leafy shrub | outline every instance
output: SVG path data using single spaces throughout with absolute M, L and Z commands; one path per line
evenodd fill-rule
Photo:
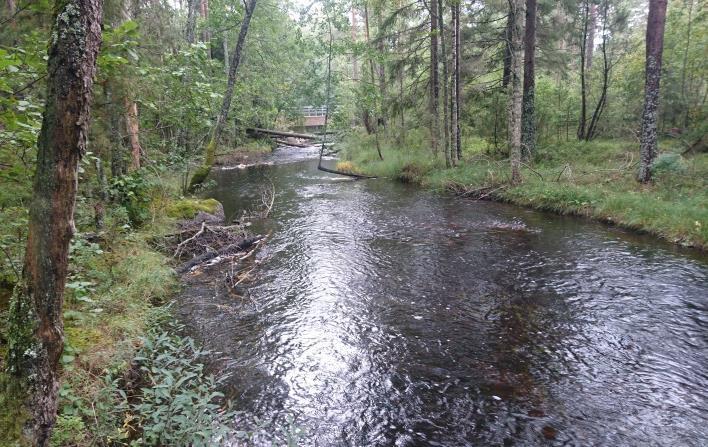
M 110 183 L 109 191 L 113 199 L 121 204 L 126 210 L 131 223 L 134 225 L 139 225 L 146 221 L 150 216 L 150 210 L 149 206 L 152 199 L 152 192 L 158 186 L 147 174 L 143 169 L 132 173 L 115 178 Z
M 85 426 L 81 417 L 74 415 L 59 415 L 57 419 L 55 427 L 54 427 L 50 444 L 53 447 L 58 447 L 68 445 L 76 445 L 81 444 L 85 437 Z

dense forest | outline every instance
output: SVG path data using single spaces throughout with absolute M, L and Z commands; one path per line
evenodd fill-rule
M 334 171 L 351 176 L 392 178 L 468 198 L 501 201 L 546 211 L 590 217 L 702 250 L 708 246 L 708 65 L 708 12 L 698 0 L 507 0 L 389 0 L 322 1 L 268 0 L 189 0 L 176 2 L 127 0 L 5 0 L 0 18 L 0 349 L 2 355 L 0 437 L 10 445 L 208 445 L 222 441 L 231 413 L 200 360 L 204 354 L 195 341 L 182 335 L 167 305 L 179 286 L 173 267 L 187 241 L 171 247 L 163 240 L 174 233 L 176 223 L 199 212 L 214 213 L 219 204 L 204 198 L 215 185 L 214 168 L 262 161 L 276 145 L 304 145 L 302 110 L 323 109 L 326 123 L 314 141 L 339 156 Z M 269 214 L 276 193 L 266 191 L 263 202 Z M 273 137 L 256 129 L 280 130 L 284 135 Z

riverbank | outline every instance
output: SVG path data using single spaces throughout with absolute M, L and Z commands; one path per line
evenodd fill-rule
M 219 205 L 215 200 L 181 199 L 177 178 L 162 178 L 140 171 L 125 178 L 124 182 L 135 194 L 125 201 L 119 191 L 103 216 L 100 228 L 94 228 L 93 204 L 79 203 L 76 214 L 78 231 L 72 242 L 64 308 L 65 344 L 60 366 L 60 397 L 58 417 L 52 436 L 52 446 L 82 446 L 137 442 L 149 445 L 188 445 L 199 439 L 205 444 L 219 433 L 228 414 L 223 412 L 212 378 L 206 373 L 202 360 L 206 355 L 191 338 L 182 336 L 172 314 L 172 301 L 180 288 L 169 246 L 165 242 L 165 235 L 173 232 L 178 221 L 194 217 L 199 212 L 214 213 Z M 23 419 L 12 396 L 2 392 L 0 396 L 0 437 L 12 445 L 11 440 L 16 439 Z M 8 340 L 4 314 L 0 326 L 0 370 L 4 370 L 3 363 Z M 7 314 L 9 303 L 3 302 L 0 313 Z M 0 372 L 0 382 L 5 383 L 5 377 Z M 19 245 L 25 237 L 17 237 Z
M 241 165 L 246 166 L 256 164 L 263 161 L 273 150 L 273 146 L 270 140 L 266 139 L 254 139 L 246 142 L 233 149 L 227 150 L 225 149 L 216 154 L 215 167 L 233 167 Z
M 508 183 L 508 161 L 490 154 L 483 141 L 468 141 L 464 143 L 463 161 L 455 168 L 445 169 L 443 157 L 433 158 L 428 149 L 414 143 L 410 145 L 389 143 L 382 144 L 383 161 L 379 160 L 371 137 L 352 135 L 344 143 L 344 159 L 352 165 L 348 168 L 368 174 L 396 179 L 429 188 L 481 199 L 501 201 L 554 213 L 587 217 L 640 232 L 645 232 L 684 246 L 708 250 L 708 153 L 680 156 L 681 147 L 664 144 L 655 166 L 655 181 L 649 185 L 641 185 L 634 180 L 638 157 L 638 145 L 629 141 L 572 142 L 541 147 L 533 165 L 523 165 L 524 183 L 512 188 Z

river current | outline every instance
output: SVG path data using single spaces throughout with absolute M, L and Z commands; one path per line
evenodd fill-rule
M 383 179 L 356 181 L 317 171 L 313 149 L 280 148 L 271 156 L 272 165 L 217 171 L 211 196 L 223 202 L 228 219 L 238 219 L 243 209 L 254 208 L 260 200 L 260 186 L 272 181 L 276 194 L 271 216 L 254 228 L 272 235 L 257 255 L 259 263 L 242 295 L 224 291 L 228 266 L 187 285 L 179 306 L 180 316 L 196 339 L 217 352 L 213 367 L 226 377 L 220 385 L 240 413 L 233 430 L 256 430 L 255 445 L 281 445 L 297 435 L 299 446 L 507 446 L 514 445 L 699 446 L 708 444 L 708 257 L 640 235 L 581 219 L 541 213 L 509 205 L 452 198 Z

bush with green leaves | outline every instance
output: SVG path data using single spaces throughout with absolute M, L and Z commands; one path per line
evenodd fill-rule
M 219 401 L 224 397 L 222 393 L 215 391 L 217 383 L 214 377 L 205 373 L 202 359 L 209 353 L 196 346 L 192 338 L 176 336 L 171 332 L 161 332 L 155 331 L 143 340 L 144 344 L 134 361 L 146 383 L 140 390 L 140 396 L 137 403 L 131 405 L 131 409 L 136 418 L 135 422 L 142 430 L 140 442 L 147 445 L 215 445 L 226 433 L 225 422 L 233 418 L 233 412 L 223 411 Z
M 137 226 L 145 222 L 150 216 L 150 211 L 149 207 L 152 197 L 152 191 L 158 186 L 153 179 L 145 170 L 138 170 L 131 173 L 113 179 L 110 184 L 109 191 L 113 199 L 126 209 L 131 224 Z

